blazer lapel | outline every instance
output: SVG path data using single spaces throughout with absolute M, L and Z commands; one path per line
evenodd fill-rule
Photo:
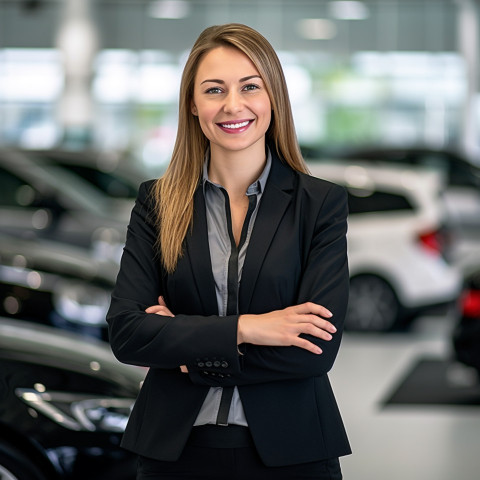
M 273 240 L 279 224 L 291 200 L 294 183 L 294 172 L 272 153 L 272 166 L 260 204 L 247 252 L 243 268 L 239 297 L 239 306 L 242 313 L 247 312 L 254 292 L 256 280 L 259 274 L 264 259 Z
M 210 251 L 208 241 L 208 230 L 206 216 L 206 207 L 201 184 L 197 189 L 194 196 L 194 203 L 193 226 L 192 231 L 186 236 L 186 248 L 196 286 L 200 297 L 200 301 L 206 312 L 218 312 L 218 307 L 216 297 L 214 277 L 212 273 Z

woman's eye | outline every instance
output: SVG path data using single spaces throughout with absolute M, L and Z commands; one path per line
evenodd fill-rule
M 208 94 L 212 94 L 221 93 L 221 89 L 218 87 L 213 87 L 206 90 L 207 95 Z
M 252 91 L 258 89 L 259 87 L 257 85 L 253 84 L 249 84 L 244 87 L 244 90 L 248 91 Z

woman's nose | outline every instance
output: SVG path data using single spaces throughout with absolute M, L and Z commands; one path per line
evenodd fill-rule
M 238 92 L 234 91 L 230 91 L 226 97 L 225 98 L 224 111 L 230 113 L 232 113 L 240 111 L 243 107 L 242 103 L 241 96 Z

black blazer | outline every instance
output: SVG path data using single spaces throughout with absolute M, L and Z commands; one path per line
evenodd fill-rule
M 349 280 L 346 247 L 347 203 L 345 190 L 337 185 L 294 171 L 273 154 L 272 167 L 261 202 L 245 260 L 239 293 L 239 313 L 259 314 L 310 301 L 324 305 L 333 312 L 333 322 L 338 330 L 331 341 L 314 340 L 324 351 L 318 356 L 297 347 L 242 346 L 243 355 L 239 355 L 236 342 L 238 315 L 219 317 L 218 312 L 208 243 L 204 196 L 200 187 L 195 194 L 193 228 L 185 240 L 185 252 L 173 274 L 166 274 L 154 249 L 157 233 L 154 223 L 153 202 L 150 195 L 152 181 L 142 184 L 132 213 L 120 269 L 107 318 L 113 352 L 121 362 L 150 367 L 121 442 L 124 447 L 139 454 L 161 460 L 173 461 L 179 457 L 209 388 L 213 386 L 238 386 L 245 413 L 257 449 L 266 466 L 279 466 L 313 461 L 350 454 L 350 448 L 327 374 L 332 367 L 340 345 L 347 304 Z M 175 318 L 144 313 L 146 307 L 156 304 L 161 293 Z M 179 365 L 187 365 L 190 374 L 181 373 Z

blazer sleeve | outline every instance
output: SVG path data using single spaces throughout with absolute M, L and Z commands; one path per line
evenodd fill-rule
M 242 370 L 237 374 L 231 373 L 230 377 L 218 379 L 202 375 L 202 372 L 192 370 L 190 376 L 195 383 L 213 386 L 243 385 L 293 379 L 298 379 L 326 374 L 332 368 L 340 346 L 348 300 L 349 280 L 346 233 L 348 208 L 346 192 L 344 188 L 332 184 L 316 216 L 313 234 L 296 298 L 298 304 L 309 301 L 326 306 L 334 314 L 330 321 L 338 328 L 331 341 L 326 341 L 310 336 L 304 336 L 322 348 L 323 353 L 318 355 L 297 347 L 274 347 L 246 344 L 243 351 Z
M 240 367 L 236 344 L 238 316 L 221 317 L 217 315 L 206 316 L 198 315 L 177 315 L 173 317 L 144 313 L 147 307 L 158 304 L 158 296 L 162 294 L 162 268 L 155 246 L 157 235 L 157 229 L 153 220 L 153 201 L 150 194 L 153 181 L 141 184 L 128 227 L 126 241 L 117 280 L 112 295 L 107 318 L 111 348 L 118 360 L 129 364 L 167 369 L 174 369 L 182 365 L 198 363 L 198 358 L 218 355 L 221 344 L 222 360 L 227 363 L 232 371 L 239 372 Z

